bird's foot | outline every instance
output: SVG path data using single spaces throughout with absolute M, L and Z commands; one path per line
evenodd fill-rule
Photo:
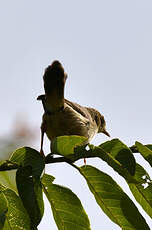
M 84 158 L 84 163 L 86 166 L 86 158 Z
M 45 156 L 43 150 L 41 148 L 40 153 L 41 155 Z

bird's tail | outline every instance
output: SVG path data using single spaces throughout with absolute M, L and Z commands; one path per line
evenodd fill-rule
M 51 65 L 46 68 L 43 78 L 44 82 L 45 95 L 46 101 L 46 105 L 48 108 L 46 109 L 50 110 L 55 111 L 64 106 L 64 88 L 67 76 L 67 75 L 64 71 L 64 69 L 59 61 L 54 61 Z

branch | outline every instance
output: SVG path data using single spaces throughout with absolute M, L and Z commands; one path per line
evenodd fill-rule
M 98 156 L 100 155 L 96 154 L 90 150 L 88 150 L 88 151 L 84 149 L 84 150 L 79 153 L 71 154 L 73 155 L 67 155 L 70 156 L 70 159 L 65 157 L 58 157 L 54 158 L 52 153 L 48 154 L 45 158 L 45 162 L 46 164 L 53 163 L 58 163 L 62 162 L 73 163 L 78 160 L 85 158 L 89 158 L 100 157 Z M 133 154 L 134 153 L 139 153 L 139 152 L 136 146 L 134 145 L 130 147 L 129 147 Z M 148 145 L 144 145 L 147 146 L 148 148 Z
M 132 145 L 134 146 L 129 147 L 133 154 L 134 153 L 139 153 L 138 149 L 136 145 Z M 150 144 L 146 144 L 148 145 L 143 145 L 146 147 L 150 149 L 151 151 L 152 149 L 152 145 Z
M 133 154 L 134 153 L 139 153 L 138 149 L 137 149 L 136 145 L 132 145 L 134 146 L 129 147 Z
M 52 154 L 49 154 L 46 158 L 46 164 L 52 163 L 65 162 L 66 162 L 74 167 L 78 168 L 76 166 L 71 163 L 73 163 L 78 160 L 84 158 L 92 158 L 97 157 L 101 159 L 107 163 L 110 166 L 118 173 L 122 176 L 129 182 L 133 182 L 135 183 L 136 181 L 126 168 L 118 161 L 113 157 L 109 154 L 99 147 L 95 147 L 95 151 L 91 150 L 87 151 L 85 149 L 81 152 L 66 156 L 69 158 L 64 157 L 60 157 L 54 158 L 53 159 Z
M 5 171 L 17 169 L 19 165 L 16 164 L 8 160 L 4 161 L 3 160 L 0 164 L 0 171 Z
M 108 163 L 107 160 L 107 154 L 102 154 L 96 153 L 91 150 L 81 149 L 81 150 L 76 152 L 75 154 L 69 155 L 67 156 L 69 157 L 53 157 L 53 155 L 52 153 L 48 154 L 45 158 L 45 163 L 47 164 L 56 163 L 60 163 L 65 162 L 69 164 L 71 164 L 81 159 L 86 158 L 91 158 L 98 157 L 105 161 L 110 165 L 112 164 L 110 163 Z M 6 171 L 18 169 L 19 165 L 12 162 L 8 160 L 0 162 L 0 171 Z M 138 153 L 137 147 L 134 145 L 135 146 L 131 146 L 130 148 L 133 153 Z M 151 145 L 146 145 L 144 146 L 148 147 Z M 110 159 L 109 157 L 109 161 L 111 161 Z M 152 144 L 151 147 L 152 149 Z
M 90 158 L 97 157 L 97 154 L 94 154 L 91 150 L 89 151 L 85 151 L 87 150 L 80 152 L 82 153 L 77 153 L 70 155 L 67 156 L 70 158 L 64 157 L 55 157 L 55 159 L 52 155 L 52 153 L 47 155 L 45 159 L 45 163 L 47 164 L 54 163 L 58 163 L 62 162 L 73 163 L 78 160 L 85 158 Z
M 70 159 L 69 159 L 65 157 L 53 157 L 53 154 L 52 153 L 47 155 L 45 158 L 45 162 L 46 164 L 55 163 L 65 162 L 71 164 L 80 159 L 84 158 L 97 157 L 95 156 L 94 155 L 90 153 L 90 154 L 85 150 L 80 153 L 76 153 L 76 154 L 69 155 L 70 157 Z M 0 171 L 6 171 L 18 169 L 19 165 L 15 163 L 8 160 L 0 162 Z M 84 152 L 85 151 L 87 152 Z

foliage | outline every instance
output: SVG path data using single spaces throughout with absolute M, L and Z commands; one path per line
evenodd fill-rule
M 0 184 L 0 229 L 9 229 L 36 230 L 43 216 L 44 211 L 43 192 L 44 192 L 50 204 L 56 224 L 59 230 L 69 230 L 73 229 L 78 230 L 91 230 L 88 217 L 79 199 L 70 189 L 54 183 L 55 178 L 51 175 L 44 174 L 45 164 L 61 162 L 66 162 L 76 169 L 79 174 L 84 177 L 89 188 L 102 211 L 116 224 L 123 230 L 150 230 L 145 220 L 138 210 L 136 206 L 133 202 L 117 183 L 113 179 L 111 176 L 90 165 L 85 165 L 81 167 L 77 167 L 74 162 L 82 158 L 89 158 L 98 157 L 99 161 L 103 160 L 115 170 L 120 175 L 126 180 L 132 193 L 136 200 L 150 217 L 152 217 L 152 186 L 150 177 L 146 171 L 141 165 L 137 164 L 134 155 L 136 151 L 152 166 L 152 145 L 143 145 L 137 141 L 134 146 L 129 148 L 118 139 L 114 139 L 101 144 L 97 146 L 90 145 L 86 148 L 83 144 L 85 140 L 83 137 L 75 136 L 63 136 L 55 139 L 51 146 L 51 154 L 45 157 L 41 155 L 38 151 L 29 147 L 25 147 L 17 149 L 8 160 L 0 162 L 0 169 L 1 173 L 11 170 L 16 169 L 16 182 L 17 192 Z

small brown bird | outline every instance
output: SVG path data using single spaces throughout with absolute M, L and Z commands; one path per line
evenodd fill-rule
M 67 77 L 67 75 L 64 71 L 63 67 L 59 61 L 54 61 L 51 65 L 46 68 L 43 78 L 44 82 L 45 95 L 40 95 L 37 99 L 42 101 L 44 111 L 41 128 L 41 147 L 40 152 L 43 153 L 43 139 L 45 132 L 49 140 L 51 140 L 57 136 L 70 135 L 75 135 L 84 136 L 88 138 L 87 144 L 89 143 L 96 133 L 103 133 L 110 137 L 109 133 L 106 130 L 106 123 L 104 118 L 96 109 L 80 106 L 79 104 L 71 102 L 64 98 L 64 88 Z

